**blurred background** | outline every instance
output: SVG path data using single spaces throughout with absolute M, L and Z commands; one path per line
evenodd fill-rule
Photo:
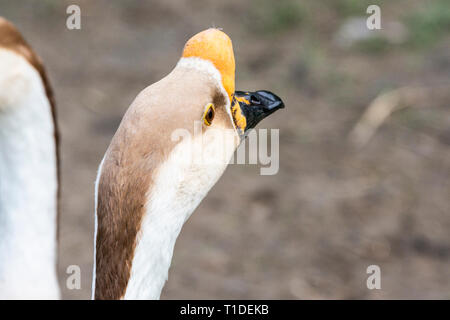
M 240 90 L 269 89 L 284 99 L 286 107 L 261 123 L 258 128 L 280 128 L 280 170 L 276 176 L 261 176 L 257 165 L 231 165 L 184 227 L 177 242 L 167 284 L 161 297 L 165 299 L 197 298 L 270 299 L 374 299 L 450 298 L 450 37 L 450 3 L 446 0 L 413 0 L 385 1 L 346 0 L 302 1 L 289 0 L 211 1 L 202 0 L 126 1 L 50 1 L 0 1 L 0 14 L 13 22 L 44 61 L 55 92 L 62 143 L 62 197 L 59 258 L 60 281 L 65 299 L 90 299 L 93 246 L 94 183 L 97 167 L 126 109 L 141 90 L 169 73 L 175 65 L 188 38 L 207 27 L 221 27 L 232 39 L 236 57 L 236 88 Z M 80 265 L 82 274 L 82 290 L 65 290 L 66 267 L 73 264 Z M 382 31 L 369 31 L 365 25 L 367 8 L 371 3 L 380 5 Z M 68 30 L 66 9 L 71 3 L 81 6 L 81 30 Z M 368 290 L 366 268 L 373 264 L 381 267 L 381 290 Z M 377 116 L 384 110 L 387 116 L 378 121 Z

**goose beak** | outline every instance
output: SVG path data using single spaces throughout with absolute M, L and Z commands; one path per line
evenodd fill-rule
M 278 96 L 267 90 L 261 90 L 253 92 L 235 91 L 232 103 L 232 114 L 236 126 L 240 131 L 243 136 L 251 129 L 255 127 L 261 120 L 278 110 L 284 108 L 284 103 Z

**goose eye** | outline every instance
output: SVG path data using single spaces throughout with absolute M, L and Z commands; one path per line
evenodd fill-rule
M 215 109 L 213 104 L 211 103 L 210 103 L 206 106 L 205 111 L 203 117 L 203 118 L 205 125 L 209 126 L 211 125 L 215 115 Z

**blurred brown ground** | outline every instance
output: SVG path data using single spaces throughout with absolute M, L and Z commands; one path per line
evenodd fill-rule
M 140 90 L 163 77 L 175 66 L 185 42 L 191 35 L 211 26 L 220 27 L 232 37 L 237 63 L 237 90 L 269 89 L 283 97 L 287 108 L 259 124 L 259 128 L 280 128 L 280 170 L 276 176 L 260 176 L 258 166 L 231 165 L 185 226 L 177 242 L 167 284 L 161 297 L 166 299 L 227 298 L 285 299 L 334 298 L 450 298 L 450 100 L 430 99 L 422 108 L 406 109 L 393 114 L 364 148 L 355 151 L 347 144 L 347 134 L 372 100 L 386 90 L 413 85 L 437 86 L 450 84 L 450 4 L 446 0 L 356 1 L 237 1 L 176 0 L 162 1 L 1 1 L 0 14 L 15 23 L 45 62 L 56 96 L 62 139 L 62 205 L 59 273 L 64 299 L 90 299 L 93 244 L 93 200 L 96 169 L 126 109 Z M 367 17 L 365 10 L 372 1 L 381 5 L 383 24 L 393 20 L 405 24 L 408 34 L 402 44 L 392 44 L 380 39 L 370 39 L 345 49 L 333 40 L 340 27 L 353 16 Z M 66 8 L 70 4 L 81 5 L 83 29 L 71 32 L 65 28 Z M 82 289 L 65 290 L 66 267 L 72 264 L 80 265 L 82 272 Z M 366 285 L 366 267 L 372 264 L 381 266 L 381 290 L 367 290 Z

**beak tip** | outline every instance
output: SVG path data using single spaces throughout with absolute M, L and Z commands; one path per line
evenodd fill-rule
M 271 105 L 271 109 L 276 110 L 285 108 L 285 106 L 282 100 L 281 99 L 278 101 L 274 102 L 272 106 Z
M 279 109 L 284 109 L 285 105 L 281 98 L 275 94 L 269 91 L 265 90 L 261 90 L 256 92 L 267 100 L 267 110 L 273 112 Z

